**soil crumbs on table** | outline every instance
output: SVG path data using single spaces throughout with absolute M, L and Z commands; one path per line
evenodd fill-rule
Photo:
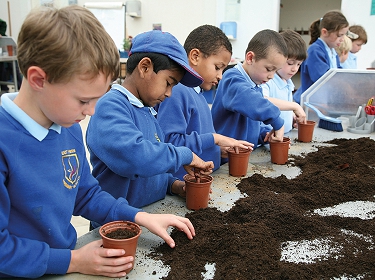
M 170 266 L 171 270 L 164 279 L 203 279 L 206 264 L 214 265 L 214 276 L 208 279 L 370 279 L 375 277 L 375 247 L 373 239 L 375 235 L 375 218 L 364 219 L 342 215 L 315 215 L 314 210 L 326 207 L 331 207 L 345 202 L 366 201 L 374 202 L 375 198 L 374 170 L 375 166 L 375 141 L 368 138 L 359 139 L 335 139 L 326 143 L 333 144 L 303 156 L 295 156 L 290 163 L 301 168 L 302 173 L 294 179 L 288 179 L 283 175 L 276 178 L 268 178 L 258 174 L 243 179 L 237 186 L 247 197 L 239 199 L 229 211 L 222 212 L 214 208 L 202 209 L 185 215 L 192 221 L 197 234 L 193 240 L 188 240 L 183 232 L 174 229 L 171 234 L 177 245 L 173 250 L 165 243 L 153 249 L 150 255 L 153 259 L 162 260 L 164 264 Z M 292 250 L 286 258 L 284 251 Z

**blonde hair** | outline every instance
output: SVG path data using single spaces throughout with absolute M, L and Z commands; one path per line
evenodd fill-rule
M 48 7 L 42 7 L 32 11 L 26 18 L 21 28 L 18 39 L 18 62 L 21 73 L 27 78 L 27 70 L 32 66 L 38 66 L 46 73 L 48 82 L 53 83 L 68 82 L 74 75 L 86 75 L 89 79 L 93 79 L 102 72 L 113 80 L 117 79 L 119 72 L 119 52 L 114 42 L 94 15 L 87 9 L 76 5 L 72 5 L 59 9 Z
M 352 41 L 348 36 L 344 35 L 344 39 L 341 43 L 340 46 L 335 48 L 336 51 L 339 56 L 340 56 L 349 52 L 352 48 Z

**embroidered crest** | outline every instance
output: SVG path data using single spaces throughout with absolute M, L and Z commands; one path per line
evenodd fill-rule
M 77 186 L 79 179 L 79 162 L 77 154 L 76 154 L 74 149 L 62 152 L 62 160 L 64 171 L 64 176 L 63 183 L 65 187 L 69 189 L 74 188 Z

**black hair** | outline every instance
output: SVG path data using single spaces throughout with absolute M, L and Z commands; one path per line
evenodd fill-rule
M 269 50 L 273 49 L 284 56 L 284 57 L 288 57 L 288 52 L 286 43 L 282 36 L 278 32 L 268 29 L 260 31 L 254 35 L 254 36 L 250 41 L 246 50 L 245 55 L 250 51 L 254 52 L 255 58 L 257 60 L 265 59 L 268 56 Z
M 150 58 L 150 59 L 153 64 L 153 69 L 155 73 L 157 73 L 161 70 L 175 70 L 179 71 L 184 74 L 186 70 L 179 64 L 165 55 L 158 53 L 154 53 L 149 52 L 145 53 L 132 53 L 129 57 L 127 61 L 126 68 L 128 74 L 131 74 L 137 66 L 140 61 L 144 58 L 146 57 Z
M 203 25 L 196 28 L 192 31 L 190 33 L 186 39 L 184 45 L 186 52 L 189 53 L 192 49 L 196 48 L 201 52 L 207 57 L 211 55 L 217 54 L 223 48 L 227 50 L 232 54 L 232 46 L 228 38 L 223 31 L 219 28 L 215 26 L 211 25 Z

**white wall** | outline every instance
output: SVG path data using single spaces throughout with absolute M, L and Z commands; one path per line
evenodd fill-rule
M 289 29 L 301 31 L 308 31 L 310 26 L 312 22 L 322 17 L 327 11 L 332 10 L 341 10 L 341 0 L 329 0 L 331 1 L 321 0 L 310 1 L 304 0 L 300 1 L 296 0 L 281 0 L 282 6 L 284 6 L 280 8 L 280 29 Z M 308 47 L 310 39 L 310 35 L 301 35 Z
M 183 0 L 141 0 L 141 12 L 142 16 L 139 18 L 126 17 L 127 35 L 135 36 L 142 32 L 152 30 L 154 24 L 162 24 L 162 30 L 172 33 L 182 43 L 190 31 L 199 25 L 207 23 L 211 24 L 215 24 L 216 12 L 216 0 L 207 0 L 203 1 L 199 0 L 191 0 L 187 1 Z M 121 2 L 126 3 L 125 0 L 121 1 L 111 0 L 113 1 L 99 0 L 78 0 L 78 5 L 83 5 L 87 2 Z
M 141 0 L 142 8 L 142 17 L 138 18 L 126 17 L 127 34 L 134 36 L 145 31 L 151 30 L 154 24 L 162 24 L 162 31 L 167 31 L 171 33 L 183 44 L 186 37 L 193 29 L 203 24 L 211 24 L 219 27 L 221 22 L 226 21 L 236 20 L 238 28 L 237 33 L 237 40 L 232 40 L 233 52 L 233 57 L 243 58 L 248 43 L 254 34 L 259 31 L 266 28 L 278 30 L 279 26 L 279 12 L 280 0 L 261 0 L 263 1 L 249 0 L 236 1 L 228 0 L 161 0 L 157 1 L 153 0 Z M 226 11 L 228 1 L 238 3 L 238 18 L 228 18 Z M 106 2 L 102 0 L 78 0 L 78 4 L 83 6 L 87 2 Z M 267 16 L 260 16 L 259 11 L 267 11 Z
M 0 18 L 7 22 L 7 30 L 6 35 L 13 37 L 17 42 L 18 35 L 23 21 L 31 9 L 32 5 L 31 0 L 0 0 Z M 9 14 L 8 11 L 8 3 L 9 5 Z
M 361 25 L 365 28 L 368 38 L 368 43 L 362 46 L 362 48 L 357 54 L 357 62 L 358 68 L 362 69 L 370 67 L 375 67 L 375 65 L 371 64 L 375 63 L 375 15 L 370 15 L 371 7 L 371 0 L 342 0 L 342 11 L 345 15 L 349 21 L 350 25 L 356 24 Z
M 239 4 L 239 18 L 237 22 L 237 40 L 232 41 L 233 53 L 233 57 L 243 59 L 245 55 L 245 51 L 250 40 L 258 31 L 265 29 L 270 29 L 278 31 L 279 29 L 280 0 L 241 0 Z M 220 26 L 221 21 L 229 21 L 234 19 L 225 17 L 225 11 L 227 8 L 225 5 L 227 0 L 218 0 L 218 6 L 216 26 Z
M 177 0 L 141 0 L 142 6 L 142 18 L 127 17 L 127 34 L 134 36 L 141 32 L 151 30 L 154 23 L 162 23 L 162 30 L 170 32 L 182 43 L 191 30 L 202 24 L 209 24 L 220 26 L 221 21 L 236 20 L 238 25 L 237 40 L 232 41 L 234 57 L 243 58 L 245 50 L 249 41 L 256 32 L 267 28 L 275 30 L 289 27 L 293 29 L 308 28 L 312 21 L 331 9 L 339 9 L 339 4 L 350 24 L 360 24 L 366 29 L 369 41 L 358 54 L 358 67 L 363 68 L 370 67 L 375 60 L 375 53 L 371 50 L 375 50 L 375 16 L 370 16 L 371 0 L 318 0 L 312 1 L 304 0 Z M 7 3 L 10 3 L 10 13 L 12 29 L 12 36 L 17 39 L 20 28 L 24 19 L 31 8 L 40 5 L 40 0 L 0 0 L 0 18 L 4 19 L 9 23 L 7 8 Z M 238 13 L 233 16 L 235 18 L 229 18 L 228 11 L 228 3 L 239 6 Z M 83 6 L 85 2 L 113 2 L 117 0 L 77 0 L 78 5 Z M 55 5 L 59 7 L 69 4 L 69 0 L 54 0 Z M 307 34 L 305 40 L 310 39 Z M 280 10 L 280 1 L 283 6 Z

